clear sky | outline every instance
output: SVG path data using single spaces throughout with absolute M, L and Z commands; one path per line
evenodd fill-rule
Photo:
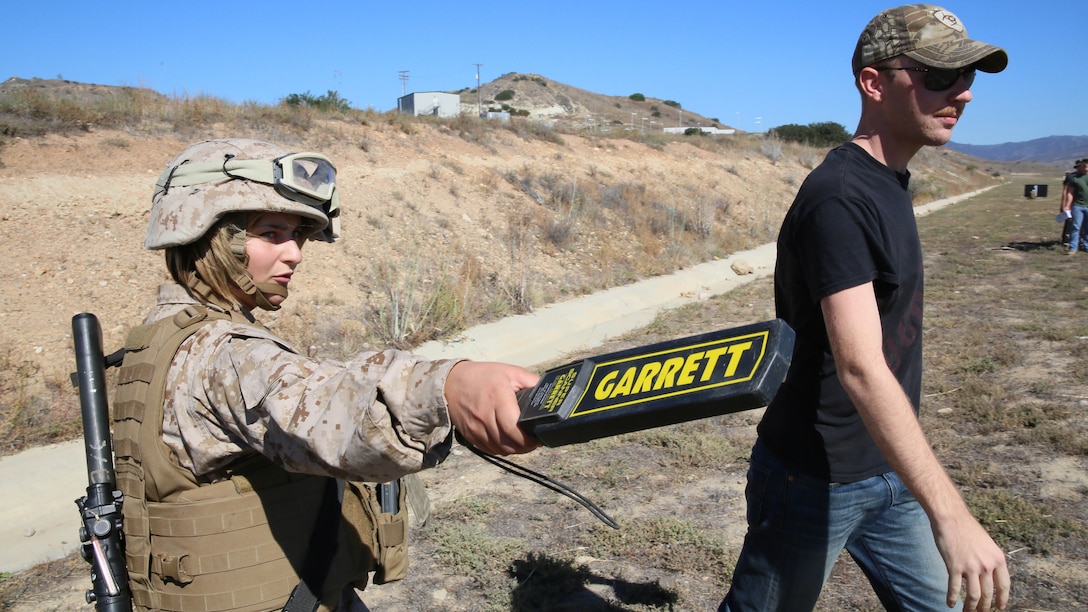
M 228 2 L 142 0 L 126 2 L 8 2 L 3 10 L 4 33 L 0 40 L 0 78 L 59 78 L 95 84 L 141 86 L 176 96 L 210 95 L 231 101 L 273 104 L 292 93 L 336 91 L 354 107 L 390 110 L 405 91 L 452 91 L 476 85 L 476 63 L 482 84 L 508 72 L 531 73 L 597 93 L 625 96 L 635 93 L 680 102 L 684 108 L 747 131 L 762 131 L 782 124 L 836 121 L 853 132 L 860 105 L 851 81 L 850 58 L 859 33 L 871 17 L 894 4 L 886 0 L 714 2 L 710 1 L 583 0 L 442 2 L 298 1 Z M 974 97 L 952 139 L 965 144 L 999 144 L 1057 135 L 1088 135 L 1088 75 L 1083 66 L 1088 7 L 1076 1 L 959 0 L 940 4 L 960 17 L 971 37 L 1006 48 L 1010 66 L 1000 75 L 980 74 L 972 89 Z

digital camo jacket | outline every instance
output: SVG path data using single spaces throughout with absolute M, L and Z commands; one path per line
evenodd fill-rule
M 165 444 L 175 453 L 177 462 L 205 482 L 217 480 L 223 467 L 256 450 L 288 470 L 352 480 L 382 482 L 438 464 L 450 450 L 452 428 L 444 395 L 445 380 L 457 360 L 430 360 L 398 350 L 360 353 L 348 362 L 309 359 L 255 321 L 252 326 L 220 319 L 204 326 L 181 345 L 167 379 L 163 428 Z M 144 323 L 152 323 L 196 303 L 179 284 L 160 286 L 157 304 Z

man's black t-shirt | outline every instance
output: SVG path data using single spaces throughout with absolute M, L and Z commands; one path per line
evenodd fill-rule
M 824 161 L 805 181 L 786 216 L 779 235 L 775 282 L 775 299 L 778 316 L 792 326 L 797 335 L 792 361 L 785 381 L 766 412 L 758 428 L 760 439 L 779 459 L 806 474 L 838 483 L 855 482 L 890 470 L 838 379 L 819 302 L 830 294 L 873 282 L 882 325 L 884 357 L 917 411 L 920 397 L 922 352 L 923 271 L 921 251 L 908 183 L 909 173 L 899 173 L 880 163 L 855 144 L 849 143 L 831 151 Z

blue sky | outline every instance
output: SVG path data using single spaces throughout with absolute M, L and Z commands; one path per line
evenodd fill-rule
M 235 102 L 254 101 L 271 105 L 290 93 L 337 91 L 355 107 L 390 110 L 403 91 L 455 90 L 475 86 L 477 62 L 483 84 L 507 72 L 532 73 L 597 93 L 626 96 L 634 92 L 680 102 L 684 108 L 748 131 L 762 131 L 781 124 L 836 121 L 853 132 L 860 107 L 850 72 L 850 58 L 859 33 L 870 18 L 893 2 L 860 0 L 834 2 L 592 1 L 370 2 L 366 1 L 164 2 L 71 2 L 13 2 L 4 7 L 5 33 L 0 39 L 0 78 L 58 78 L 96 84 L 144 86 L 168 95 L 209 95 Z M 1086 9 L 1068 1 L 965 0 L 941 4 L 963 20 L 971 37 L 1006 48 L 1010 56 L 1009 68 L 997 75 L 980 74 L 972 90 L 975 96 L 952 140 L 969 144 L 999 144 L 1054 135 L 1088 135 L 1088 79 L 1079 58 L 1084 51 Z

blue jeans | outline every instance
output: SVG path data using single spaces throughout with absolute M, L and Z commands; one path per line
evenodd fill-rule
M 949 610 L 945 603 L 948 579 L 946 568 L 935 544 L 928 517 L 894 472 L 847 484 L 829 483 L 808 477 L 784 466 L 758 440 L 753 450 L 746 489 L 748 529 L 727 597 L 718 608 L 719 612 L 777 611 L 792 612 L 812 610 L 839 554 L 845 548 L 867 576 L 882 604 L 889 610 Z
M 1088 251 L 1088 228 L 1085 224 L 1088 219 L 1088 207 L 1082 206 L 1071 206 L 1072 218 L 1072 224 L 1069 243 L 1070 251 L 1076 251 L 1079 247 L 1083 250 Z

